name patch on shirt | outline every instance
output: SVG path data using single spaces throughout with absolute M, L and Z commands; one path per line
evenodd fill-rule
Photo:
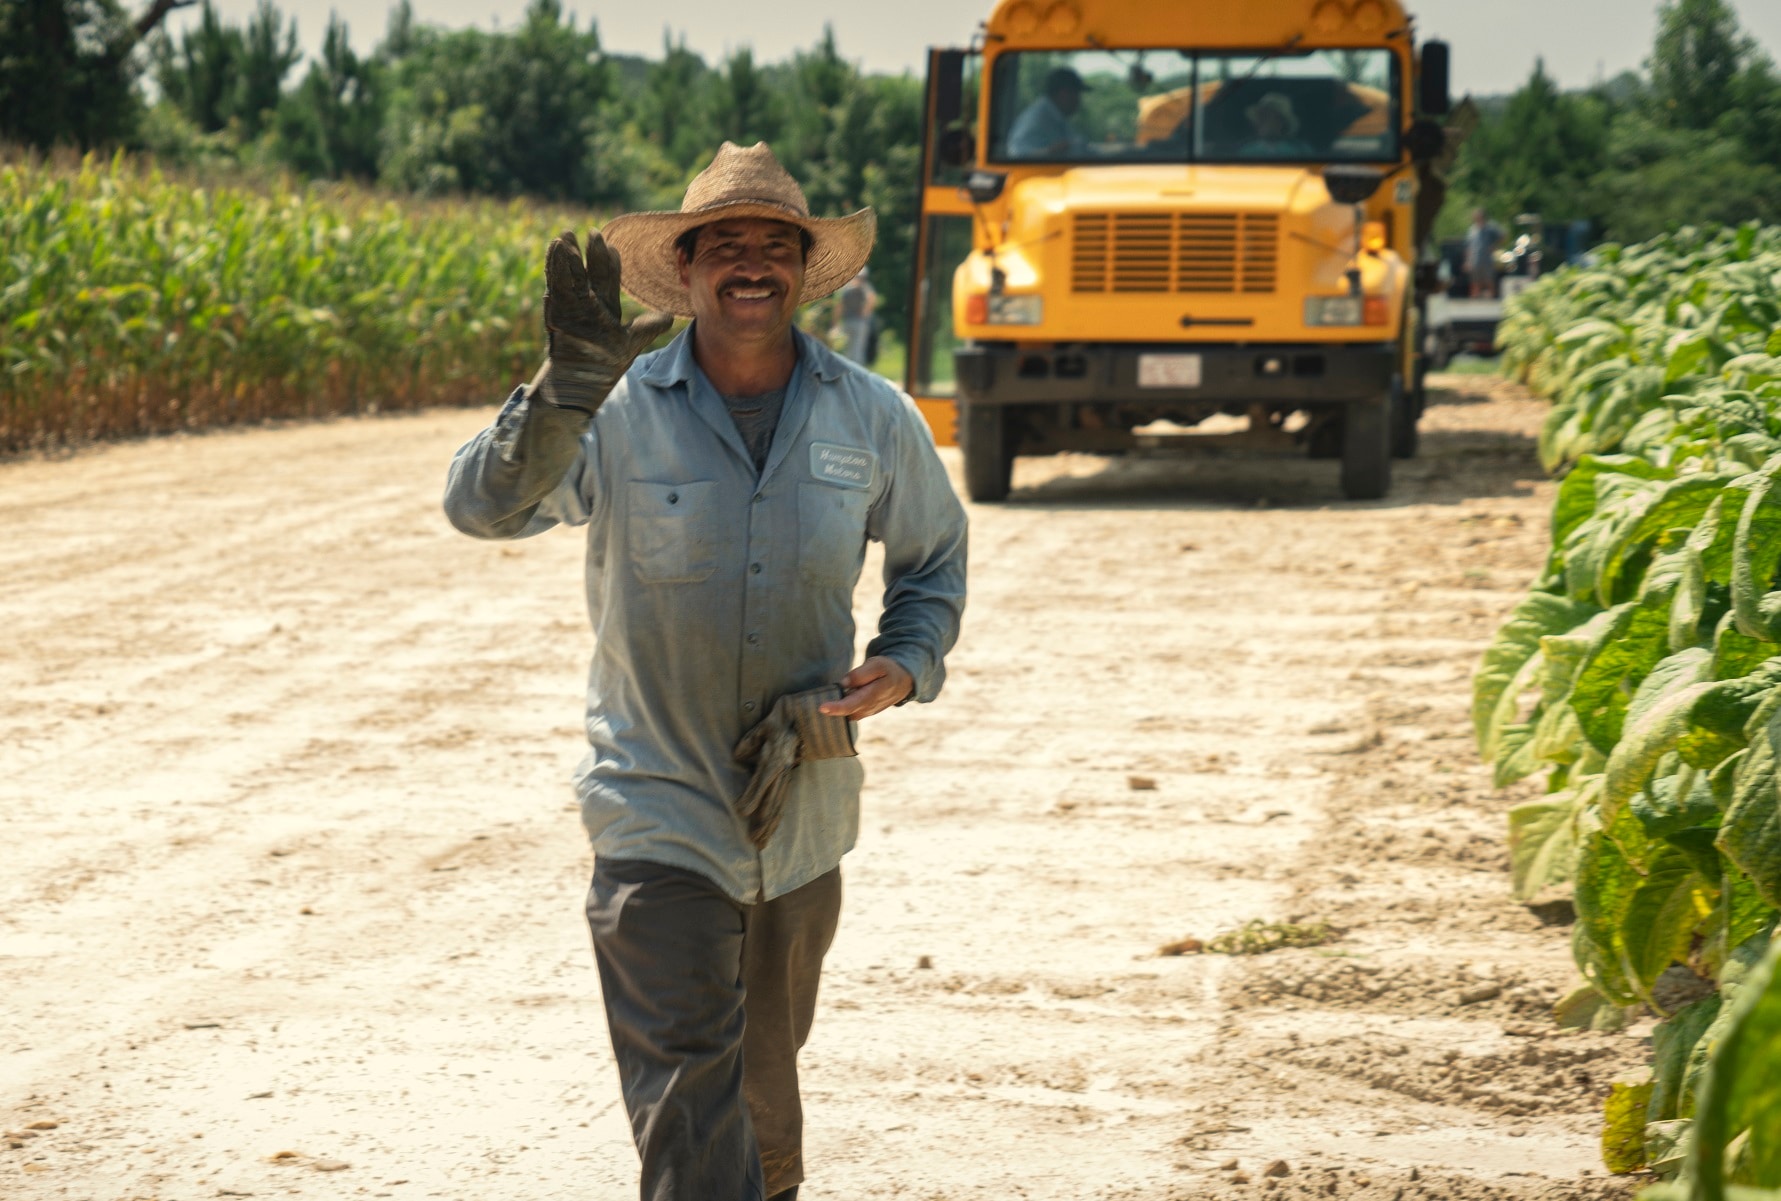
M 877 458 L 873 452 L 826 443 L 814 443 L 811 447 L 811 470 L 814 477 L 840 486 L 861 489 L 870 488 L 874 480 Z

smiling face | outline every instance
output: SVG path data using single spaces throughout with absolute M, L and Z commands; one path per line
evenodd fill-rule
M 803 230 L 791 223 L 759 218 L 740 218 L 720 221 L 698 228 L 690 257 L 683 245 L 677 257 L 681 279 L 689 291 L 694 317 L 705 330 L 729 340 L 768 341 L 788 337 L 804 283 L 805 251 Z

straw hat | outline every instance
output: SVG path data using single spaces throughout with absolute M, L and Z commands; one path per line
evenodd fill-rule
M 868 208 L 840 218 L 813 218 L 802 190 L 763 141 L 745 149 L 725 141 L 711 164 L 690 183 L 680 211 L 633 213 L 613 218 L 601 231 L 606 241 L 621 254 L 623 289 L 647 306 L 681 316 L 693 316 L 689 291 L 680 281 L 675 243 L 687 230 L 729 218 L 767 218 L 797 225 L 811 235 L 800 305 L 830 295 L 852 279 L 868 259 L 875 237 L 875 214 Z
M 1280 119 L 1285 135 L 1289 137 L 1297 134 L 1300 123 L 1292 104 L 1288 97 L 1278 92 L 1271 92 L 1262 96 L 1257 103 L 1247 109 L 1245 115 L 1252 124 L 1257 124 L 1263 114 L 1271 114 Z

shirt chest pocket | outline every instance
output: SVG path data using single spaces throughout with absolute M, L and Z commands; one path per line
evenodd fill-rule
M 864 558 L 865 532 L 869 496 L 865 491 L 806 481 L 799 486 L 799 566 L 801 575 L 811 582 L 851 587 L 856 581 Z
M 717 515 L 715 508 L 716 481 L 697 481 L 678 484 L 631 482 L 628 487 L 627 545 L 630 561 L 637 577 L 645 583 L 688 583 L 706 580 L 717 568 Z

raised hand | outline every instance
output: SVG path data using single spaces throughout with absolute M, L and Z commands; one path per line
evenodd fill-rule
M 548 341 L 548 360 L 540 377 L 544 398 L 553 405 L 593 413 L 640 353 L 647 349 L 672 323 L 671 315 L 647 311 L 629 323 L 623 323 L 620 296 L 621 265 L 618 252 L 606 243 L 600 233 L 590 231 L 585 256 L 573 232 L 565 231 L 552 240 L 546 253 L 544 319 Z

